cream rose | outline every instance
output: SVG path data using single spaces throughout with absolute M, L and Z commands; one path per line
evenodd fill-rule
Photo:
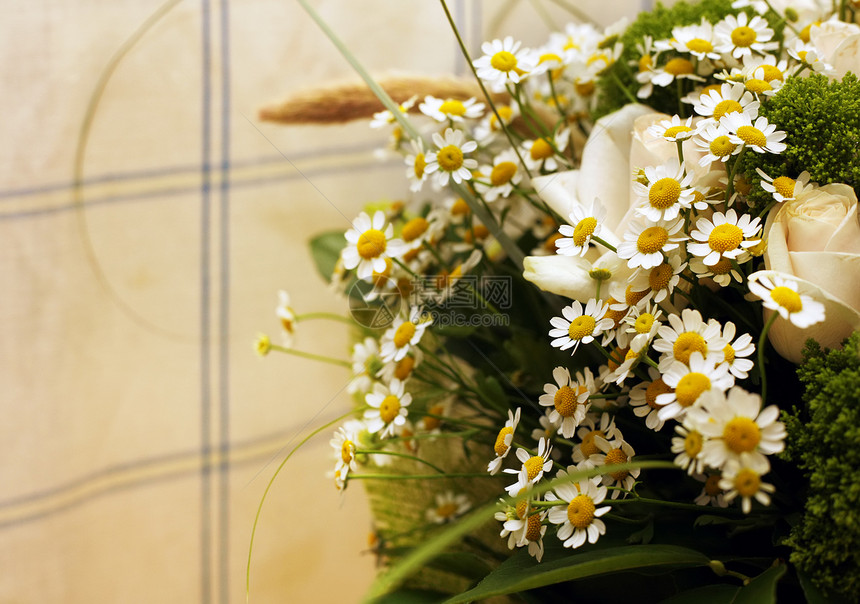
M 849 71 L 860 77 L 860 28 L 856 24 L 833 20 L 823 23 L 810 29 L 810 40 L 825 62 L 833 66 L 831 77 L 841 80 Z
M 792 362 L 799 363 L 803 346 L 807 338 L 814 338 L 823 346 L 835 348 L 854 330 L 860 329 L 860 221 L 858 217 L 858 202 L 853 188 L 843 184 L 832 184 L 807 191 L 794 200 L 775 207 L 769 214 L 765 227 L 767 247 L 764 257 L 766 269 L 796 278 L 802 292 L 825 304 L 825 321 L 803 330 L 782 319 L 776 320 L 768 336 L 778 353 Z

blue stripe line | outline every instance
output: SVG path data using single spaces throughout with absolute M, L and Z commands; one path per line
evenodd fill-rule
M 211 600 L 211 569 L 210 562 L 211 540 L 211 475 L 209 462 L 211 449 L 210 436 L 211 422 L 210 361 L 210 277 L 209 273 L 210 251 L 210 208 L 211 174 L 210 157 L 211 135 L 210 129 L 211 109 L 211 54 L 210 9 L 209 0 L 201 0 L 202 52 L 202 110 L 201 227 L 201 264 L 200 268 L 201 306 L 200 324 L 201 334 L 201 371 L 201 407 L 200 411 L 201 453 L 204 462 L 201 466 L 200 536 L 201 592 L 201 604 L 209 604 Z
M 219 392 L 221 425 L 219 446 L 221 458 L 219 467 L 220 481 L 219 550 L 219 577 L 220 603 L 225 604 L 229 603 L 229 524 L 230 520 L 229 459 L 230 448 L 229 365 L 230 253 L 230 192 L 231 96 L 229 0 L 221 0 L 221 65 L 222 69 L 221 178 L 220 212 L 221 234 L 220 333 Z
M 123 195 L 108 196 L 89 201 L 82 205 L 73 203 L 18 212 L 0 213 L 0 221 L 34 218 L 71 211 L 77 209 L 87 209 L 104 205 L 110 205 L 132 201 L 141 201 L 156 200 L 200 191 L 201 187 L 195 186 L 172 187 L 149 192 L 132 193 Z M 327 176 L 360 172 L 373 172 L 382 169 L 400 169 L 400 163 L 383 163 L 373 160 L 366 163 L 353 165 L 346 167 L 322 168 L 305 172 L 263 177 L 231 183 L 231 189 L 242 189 L 256 186 L 296 180 L 303 180 L 311 176 Z

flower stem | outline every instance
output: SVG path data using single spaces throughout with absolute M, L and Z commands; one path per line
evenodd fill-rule
M 462 478 L 497 478 L 495 476 L 484 473 L 459 473 L 437 474 L 355 474 L 349 473 L 346 481 L 355 479 L 376 480 L 414 480 L 437 479 Z
M 271 349 L 284 353 L 308 359 L 327 363 L 348 368 L 352 368 L 352 363 L 346 360 L 336 359 L 322 355 L 296 350 L 273 344 L 271 344 Z
M 421 458 L 404 453 L 394 451 L 380 450 L 374 450 L 356 449 L 355 454 L 378 455 L 388 455 L 412 460 L 424 464 L 440 473 L 444 474 L 445 471 L 433 464 Z
M 306 320 L 326 319 L 327 320 L 339 321 L 351 325 L 355 324 L 354 320 L 335 313 L 321 312 L 311 312 L 300 314 L 295 316 L 295 321 L 298 322 Z
M 592 235 L 591 238 L 594 241 L 602 245 L 608 249 L 613 252 L 617 252 L 617 249 L 612 245 L 607 242 L 601 238 L 594 235 Z

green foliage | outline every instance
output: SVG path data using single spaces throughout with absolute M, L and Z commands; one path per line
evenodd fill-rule
M 804 352 L 804 362 L 798 369 L 798 375 L 805 387 L 803 398 L 807 408 L 783 414 L 788 431 L 788 445 L 785 456 L 798 464 L 809 478 L 809 491 L 802 519 L 793 528 L 786 545 L 792 546 L 791 562 L 810 577 L 827 596 L 839 594 L 856 601 L 860 592 L 860 485 L 855 474 L 860 466 L 860 348 L 860 332 L 855 332 L 846 342 L 842 350 L 822 351 L 817 343 L 810 341 Z
M 342 250 L 345 245 L 344 230 L 339 230 L 322 233 L 312 238 L 309 244 L 311 252 L 316 268 L 325 281 L 330 282 L 338 259 Z
M 618 85 L 616 78 L 630 91 L 634 94 L 639 87 L 629 63 L 639 60 L 639 55 L 635 45 L 642 43 L 645 36 L 649 35 L 654 39 L 670 38 L 673 27 L 699 23 L 703 17 L 711 23 L 715 23 L 729 14 L 736 14 L 741 11 L 731 8 L 732 0 L 709 0 L 696 3 L 688 3 L 682 0 L 668 8 L 659 3 L 653 11 L 641 13 L 620 38 L 625 47 L 620 58 L 598 82 L 598 102 L 594 117 L 596 119 L 614 111 L 629 103 L 630 99 Z M 678 113 L 678 102 L 677 89 L 673 86 L 665 88 L 655 87 L 653 94 L 643 102 L 659 111 L 671 114 Z
M 753 207 L 770 202 L 770 195 L 759 186 L 760 178 L 755 169 L 760 168 L 771 177 L 787 176 L 795 178 L 804 170 L 810 173 L 812 181 L 822 185 L 833 183 L 845 183 L 860 192 L 860 82 L 855 75 L 849 73 L 840 81 L 831 82 L 826 76 L 818 74 L 807 77 L 789 78 L 784 87 L 760 108 L 760 114 L 789 135 L 784 141 L 788 146 L 781 155 L 744 153 L 741 167 L 748 182 L 753 185 L 748 201 Z

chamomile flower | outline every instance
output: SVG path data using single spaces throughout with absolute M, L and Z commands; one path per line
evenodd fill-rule
M 553 377 L 556 384 L 548 383 L 544 385 L 544 394 L 539 397 L 539 404 L 546 407 L 552 407 L 549 414 L 549 421 L 558 428 L 563 437 L 571 438 L 579 425 L 584 419 L 588 411 L 589 406 L 588 397 L 596 391 L 593 375 L 587 366 L 583 372 L 578 372 L 574 380 L 566 368 L 557 366 L 553 371 Z
M 669 325 L 663 325 L 658 330 L 659 338 L 655 340 L 653 346 L 655 350 L 664 353 L 660 360 L 660 371 L 665 372 L 675 361 L 689 366 L 692 354 L 698 353 L 707 359 L 717 362 L 723 362 L 723 350 L 727 342 L 721 336 L 721 325 L 715 320 L 711 319 L 705 322 L 697 310 L 686 308 L 679 314 L 668 314 Z
M 698 24 L 676 27 L 672 31 L 672 37 L 667 45 L 680 53 L 689 53 L 701 61 L 706 59 L 717 60 L 721 59 L 721 54 L 715 50 L 713 26 L 704 19 Z
M 373 382 L 373 378 L 377 373 L 383 364 L 379 356 L 379 349 L 377 339 L 370 337 L 366 337 L 363 341 L 353 344 L 352 361 L 353 378 L 346 390 L 351 394 L 360 393 L 366 393 L 371 389 Z
M 338 488 L 343 488 L 342 484 L 344 483 L 349 471 L 357 471 L 356 452 L 359 436 L 358 427 L 363 427 L 360 422 L 351 421 L 338 428 L 330 442 L 330 446 L 334 449 L 337 459 L 334 472 L 336 478 L 342 485 Z
M 578 548 L 587 541 L 595 544 L 601 534 L 605 534 L 606 527 L 600 517 L 610 510 L 610 506 L 597 507 L 606 499 L 607 491 L 606 486 L 598 486 L 594 479 L 585 479 L 573 484 L 563 484 L 555 488 L 553 493 L 548 493 L 546 497 L 548 501 L 559 500 L 567 502 L 568 506 L 554 506 L 549 510 L 548 519 L 551 523 L 560 525 L 557 535 L 565 547 Z M 567 472 L 559 469 L 558 477 L 566 476 L 569 472 L 576 471 L 576 467 L 569 467 Z
M 796 39 L 792 44 L 788 46 L 787 51 L 790 56 L 798 61 L 804 66 L 811 68 L 812 72 L 819 73 L 828 74 L 833 71 L 833 66 L 823 61 L 819 52 L 815 46 L 809 43 L 805 43 L 800 39 Z
M 537 511 L 531 508 L 531 500 L 523 499 L 514 506 L 509 506 L 506 511 L 495 513 L 495 519 L 504 522 L 500 536 L 508 538 L 507 544 L 509 549 L 516 547 L 523 547 L 527 545 L 529 554 L 540 562 L 544 552 L 543 538 L 547 527 L 542 523 L 546 516 L 546 511 Z
M 423 354 L 420 349 L 415 348 L 398 361 L 391 360 L 382 364 L 381 368 L 376 373 L 376 377 L 384 382 L 390 382 L 394 377 L 405 382 L 408 378 L 412 376 L 414 369 L 420 364 L 423 359 Z M 379 363 L 383 363 L 380 358 Z
M 783 451 L 786 432 L 784 424 L 778 420 L 780 410 L 775 404 L 761 409 L 761 396 L 746 391 L 739 387 L 734 387 L 726 393 L 715 389 L 705 394 L 699 404 L 688 412 L 692 425 L 709 439 L 703 447 L 703 457 L 706 464 L 715 468 L 723 468 L 727 460 L 732 459 L 738 460 L 743 453 L 767 461 L 765 456 Z
M 694 191 L 690 186 L 693 180 L 693 173 L 685 174 L 685 165 L 674 159 L 662 165 L 644 167 L 644 173 L 649 185 L 644 185 L 638 181 L 633 183 L 634 192 L 645 201 L 642 206 L 636 206 L 636 213 L 645 216 L 651 223 L 657 223 L 662 220 L 670 221 L 678 217 L 681 210 L 689 208 L 694 200 Z
M 508 419 L 505 424 L 500 430 L 498 434 L 494 446 L 494 450 L 497 456 L 488 464 L 488 472 L 492 475 L 497 474 L 502 464 L 504 459 L 510 452 L 513 440 L 513 436 L 520 419 L 521 409 L 518 407 L 515 412 L 508 410 Z
M 638 268 L 651 269 L 663 263 L 664 254 L 678 248 L 681 242 L 685 240 L 685 236 L 674 236 L 683 228 L 683 219 L 677 218 L 673 220 L 659 220 L 655 224 L 634 219 L 631 223 L 624 235 L 624 240 L 617 246 L 617 254 L 619 258 L 627 260 L 628 267 L 632 269 Z
M 405 423 L 407 414 L 407 407 L 412 403 L 412 394 L 404 392 L 404 383 L 394 378 L 388 387 L 378 382 L 374 384 L 373 392 L 369 393 L 365 396 L 365 401 L 372 408 L 365 411 L 364 417 L 366 421 L 368 432 L 373 433 L 378 433 L 381 438 L 393 435 L 396 426 L 401 426 Z
M 647 131 L 656 138 L 662 138 L 669 142 L 676 142 L 685 140 L 693 135 L 695 131 L 692 127 L 692 116 L 682 123 L 680 118 L 676 113 L 671 119 L 662 121 L 649 127 Z
M 572 305 L 564 307 L 562 311 L 563 317 L 554 317 L 549 321 L 553 328 L 549 332 L 549 336 L 553 338 L 552 346 L 564 350 L 573 349 L 571 355 L 575 352 L 580 343 L 589 343 L 606 330 L 613 328 L 614 320 L 604 317 L 608 310 L 608 305 L 593 298 L 586 303 L 585 307 L 578 301 L 574 301 Z
M 736 155 L 740 152 L 741 146 L 733 142 L 729 136 L 729 131 L 717 123 L 709 123 L 699 128 L 694 139 L 694 144 L 706 153 L 699 159 L 699 165 L 703 167 L 709 167 L 714 161 L 719 161 L 725 163 L 731 156 Z
M 650 97 L 653 92 L 653 86 L 652 79 L 659 74 L 655 69 L 661 49 L 657 48 L 651 36 L 647 35 L 643 37 L 643 43 L 636 43 L 636 49 L 640 58 L 631 64 L 637 68 L 635 76 L 636 81 L 641 85 L 636 94 L 637 98 L 644 99 Z
M 675 426 L 675 432 L 679 435 L 673 437 L 671 443 L 671 451 L 677 454 L 673 462 L 683 469 L 687 470 L 687 474 L 701 474 L 704 470 L 704 460 L 701 454 L 706 441 L 706 437 L 692 426 L 687 418 L 684 418 L 683 423 Z
M 651 79 L 651 83 L 656 86 L 665 87 L 677 80 L 686 79 L 703 82 L 706 80 L 697 74 L 695 66 L 689 59 L 682 57 L 676 57 L 669 60 L 661 67 L 654 70 L 655 72 Z
M 449 120 L 456 122 L 462 122 L 466 119 L 473 119 L 482 117 L 484 109 L 484 103 L 477 103 L 475 98 L 470 98 L 465 101 L 451 98 L 443 99 L 427 95 L 419 106 L 419 110 L 424 114 L 439 122 L 443 123 Z
M 392 112 L 387 109 L 373 114 L 373 118 L 370 124 L 370 128 L 381 128 L 387 126 L 394 125 L 396 120 Z M 417 99 L 418 98 L 414 96 L 398 106 L 399 111 L 404 114 L 408 113 L 409 109 L 413 107 Z
M 506 473 L 518 475 L 518 482 L 506 488 L 507 492 L 512 496 L 520 492 L 523 482 L 528 486 L 534 485 L 543 477 L 544 473 L 549 471 L 552 467 L 553 462 L 550 457 L 552 446 L 548 440 L 541 438 L 538 444 L 538 448 L 537 455 L 531 455 L 524 449 L 518 448 L 516 452 L 517 459 L 522 463 L 521 469 L 513 469 L 509 468 L 502 471 Z
M 701 493 L 696 497 L 694 501 L 697 505 L 704 506 L 710 505 L 716 507 L 724 508 L 729 505 L 725 500 L 724 494 L 720 486 L 721 472 L 712 472 L 707 474 L 694 474 L 692 477 L 704 483 Z
M 413 306 L 410 311 L 408 321 L 402 317 L 397 317 L 390 328 L 382 335 L 380 349 L 380 357 L 384 362 L 399 361 L 407 355 L 413 347 L 417 346 L 426 329 L 432 324 L 432 316 L 426 314 L 418 306 Z
M 534 441 L 537 441 L 541 438 L 545 438 L 549 440 L 558 432 L 558 427 L 550 419 L 550 415 L 553 413 L 554 409 L 546 409 L 544 414 L 539 417 L 539 427 L 532 430 L 531 436 Z M 557 459 L 560 455 L 559 450 L 553 449 L 553 459 Z
M 722 53 L 730 53 L 734 58 L 739 59 L 746 55 L 750 55 L 753 51 L 762 54 L 776 47 L 775 43 L 768 42 L 772 39 L 774 31 L 768 27 L 767 21 L 757 15 L 750 19 L 745 12 L 741 12 L 737 16 L 729 15 L 715 25 L 714 33 L 717 44 L 715 50 Z
M 611 441 L 603 438 L 596 438 L 595 443 L 601 452 L 591 456 L 589 460 L 596 466 L 624 464 L 632 460 L 635 454 L 632 446 L 621 438 L 617 438 Z M 628 491 L 632 489 L 636 479 L 640 473 L 638 467 L 630 470 L 620 470 L 607 474 L 603 474 L 601 478 L 603 485 L 620 487 Z M 611 496 L 612 500 L 618 498 L 620 491 L 613 489 Z
M 609 440 L 613 440 L 617 438 L 623 438 L 621 432 L 616 426 L 612 415 L 604 412 L 599 414 L 599 418 L 592 413 L 588 414 L 583 423 L 577 431 L 576 437 L 581 441 L 574 449 L 573 454 L 573 461 L 577 463 L 588 462 L 590 456 L 601 452 L 596 443 L 596 439 L 601 438 Z
M 580 76 L 579 83 L 590 82 L 602 75 L 620 58 L 623 50 L 623 45 L 620 41 L 610 47 L 602 44 L 589 55 L 585 61 L 585 70 Z
M 695 257 L 690 260 L 690 270 L 697 276 L 701 278 L 709 277 L 721 287 L 726 287 L 730 285 L 733 280 L 738 283 L 743 283 L 745 277 L 734 266 L 730 258 L 723 258 L 711 266 L 705 265 L 702 258 Z M 755 249 L 756 246 L 754 246 L 748 249 Z
M 758 153 L 765 153 L 780 154 L 786 149 L 787 145 L 781 141 L 787 137 L 787 132 L 776 130 L 776 126 L 768 122 L 767 118 L 760 116 L 753 122 L 749 115 L 745 113 L 733 113 L 722 116 L 719 123 L 729 131 L 729 137 L 732 142 L 739 145 L 744 144 Z
M 588 251 L 592 236 L 600 236 L 602 229 L 602 224 L 605 219 L 607 211 L 598 198 L 594 198 L 590 208 L 575 202 L 569 215 L 571 223 L 559 227 L 558 232 L 562 237 L 556 240 L 557 253 L 566 256 L 583 256 Z
M 502 92 L 507 84 L 517 84 L 535 67 L 537 62 L 532 53 L 527 49 L 521 48 L 521 43 L 509 36 L 502 40 L 498 39 L 483 43 L 481 49 L 484 54 L 473 62 L 478 77 L 489 84 L 494 91 Z
M 279 301 L 276 310 L 276 315 L 281 324 L 282 330 L 282 345 L 286 348 L 290 348 L 293 344 L 296 319 L 296 315 L 290 304 L 290 296 L 285 290 L 278 291 Z
M 444 136 L 437 133 L 433 133 L 433 141 L 438 150 L 426 155 L 426 166 L 424 171 L 428 174 L 435 174 L 434 179 L 438 186 L 446 186 L 450 179 L 459 184 L 472 178 L 471 171 L 478 167 L 478 161 L 465 157 L 465 155 L 477 149 L 477 142 L 465 140 L 463 131 L 446 128 Z
M 775 275 L 770 276 L 759 272 L 748 276 L 748 286 L 751 293 L 762 299 L 764 307 L 777 312 L 782 318 L 790 321 L 799 328 L 806 328 L 825 319 L 824 305 L 808 296 L 799 294 L 797 282 Z
M 405 158 L 405 164 L 409 167 L 406 171 L 406 175 L 410 183 L 410 191 L 417 192 L 422 189 L 424 183 L 427 179 L 428 175 L 426 171 L 427 161 L 422 139 L 421 138 L 410 140 L 412 153 Z
M 719 122 L 723 116 L 734 113 L 744 113 L 756 118 L 760 104 L 753 94 L 746 90 L 742 85 L 725 82 L 716 89 L 711 88 L 701 95 L 694 104 L 694 111 L 701 116 L 712 118 L 715 122 Z
M 381 211 L 376 211 L 372 220 L 367 213 L 361 212 L 353 222 L 353 228 L 344 233 L 347 244 L 340 254 L 346 270 L 357 269 L 356 274 L 359 279 L 365 280 L 371 277 L 374 271 L 383 272 L 386 268 L 386 258 L 390 255 L 396 255 L 400 253 L 402 246 L 402 241 L 393 238 L 393 227 L 390 223 L 386 225 L 385 214 Z
M 656 431 L 661 430 L 665 422 L 659 416 L 660 407 L 656 401 L 658 395 L 673 392 L 672 388 L 665 383 L 656 369 L 648 367 L 649 380 L 638 384 L 631 389 L 629 395 L 629 403 L 636 417 L 644 417 L 646 425 L 649 429 Z
M 724 325 L 722 337 L 727 343 L 723 349 L 724 361 L 729 367 L 730 373 L 738 379 L 746 379 L 748 376 L 748 372 L 754 365 L 753 361 L 745 357 L 751 356 L 755 351 L 755 345 L 752 343 L 753 339 L 750 334 L 743 334 L 735 339 L 736 329 L 735 324 L 729 321 Z
M 715 212 L 710 219 L 701 216 L 696 222 L 696 228 L 692 230 L 691 235 L 693 241 L 687 242 L 687 251 L 691 254 L 702 258 L 705 266 L 711 266 L 724 258 L 739 259 L 747 248 L 757 245 L 761 241 L 756 236 L 760 229 L 760 217 L 752 218 L 750 214 L 743 214 L 739 217 L 734 209 L 728 209 L 726 213 Z
M 494 158 L 492 166 L 486 166 L 483 170 L 488 184 L 475 182 L 476 187 L 487 202 L 493 202 L 500 198 L 507 198 L 512 193 L 514 188 L 522 181 L 523 177 L 518 158 L 512 149 L 505 149 Z
M 766 458 L 743 454 L 737 459 L 729 459 L 723 469 L 719 485 L 725 492 L 725 502 L 730 503 L 739 496 L 742 502 L 741 506 L 744 513 L 749 513 L 751 509 L 751 501 L 754 497 L 759 503 L 766 506 L 770 504 L 770 498 L 769 493 L 773 493 L 776 489 L 773 485 L 762 481 L 761 476 L 770 472 L 770 467 Z
M 769 80 L 765 79 L 767 77 L 764 65 L 751 72 L 750 71 L 744 81 L 744 85 L 747 90 L 757 95 L 771 96 L 777 93 L 781 88 L 783 83 L 781 79 L 776 79 Z
M 786 201 L 792 201 L 799 195 L 812 188 L 809 184 L 810 175 L 807 171 L 803 171 L 796 179 L 786 176 L 780 176 L 773 179 L 757 166 L 756 170 L 761 178 L 760 184 L 764 190 L 770 193 L 775 201 L 779 203 Z
M 511 123 L 512 120 L 519 115 L 519 109 L 517 105 L 512 105 L 496 104 L 496 112 L 488 112 L 485 116 L 474 128 L 474 139 L 482 145 L 486 146 L 495 140 L 502 132 L 504 127 Z M 501 117 L 501 124 L 498 122 Z
M 456 494 L 450 490 L 443 493 L 437 493 L 435 497 L 435 505 L 426 510 L 425 515 L 428 521 L 437 524 L 443 524 L 451 522 L 466 512 L 472 507 L 468 497 L 464 493 Z
M 683 262 L 679 254 L 673 253 L 664 261 L 651 269 L 637 271 L 631 282 L 633 289 L 639 291 L 644 291 L 643 301 L 658 304 L 672 295 L 675 289 L 680 283 L 680 275 L 687 266 L 687 262 Z
M 633 336 L 634 341 L 638 338 L 646 342 L 650 343 L 656 335 L 662 323 L 660 319 L 663 313 L 662 309 L 655 303 L 646 303 L 643 307 L 633 306 L 630 314 L 626 316 L 624 320 L 627 325 L 627 333 Z
M 734 378 L 728 371 L 728 366 L 724 363 L 716 365 L 714 361 L 705 359 L 700 352 L 693 352 L 689 360 L 689 365 L 676 361 L 663 374 L 663 380 L 669 387 L 674 388 L 673 392 L 658 395 L 656 401 L 661 407 L 659 414 L 660 419 L 680 418 L 691 411 L 693 407 L 701 397 L 710 391 L 724 392 L 734 384 Z
M 566 149 L 569 139 L 569 131 L 563 127 L 552 138 L 546 137 L 539 138 L 532 140 L 527 140 L 522 143 L 523 159 L 530 170 L 544 170 L 548 172 L 553 172 L 561 169 L 557 153 L 560 154 Z

